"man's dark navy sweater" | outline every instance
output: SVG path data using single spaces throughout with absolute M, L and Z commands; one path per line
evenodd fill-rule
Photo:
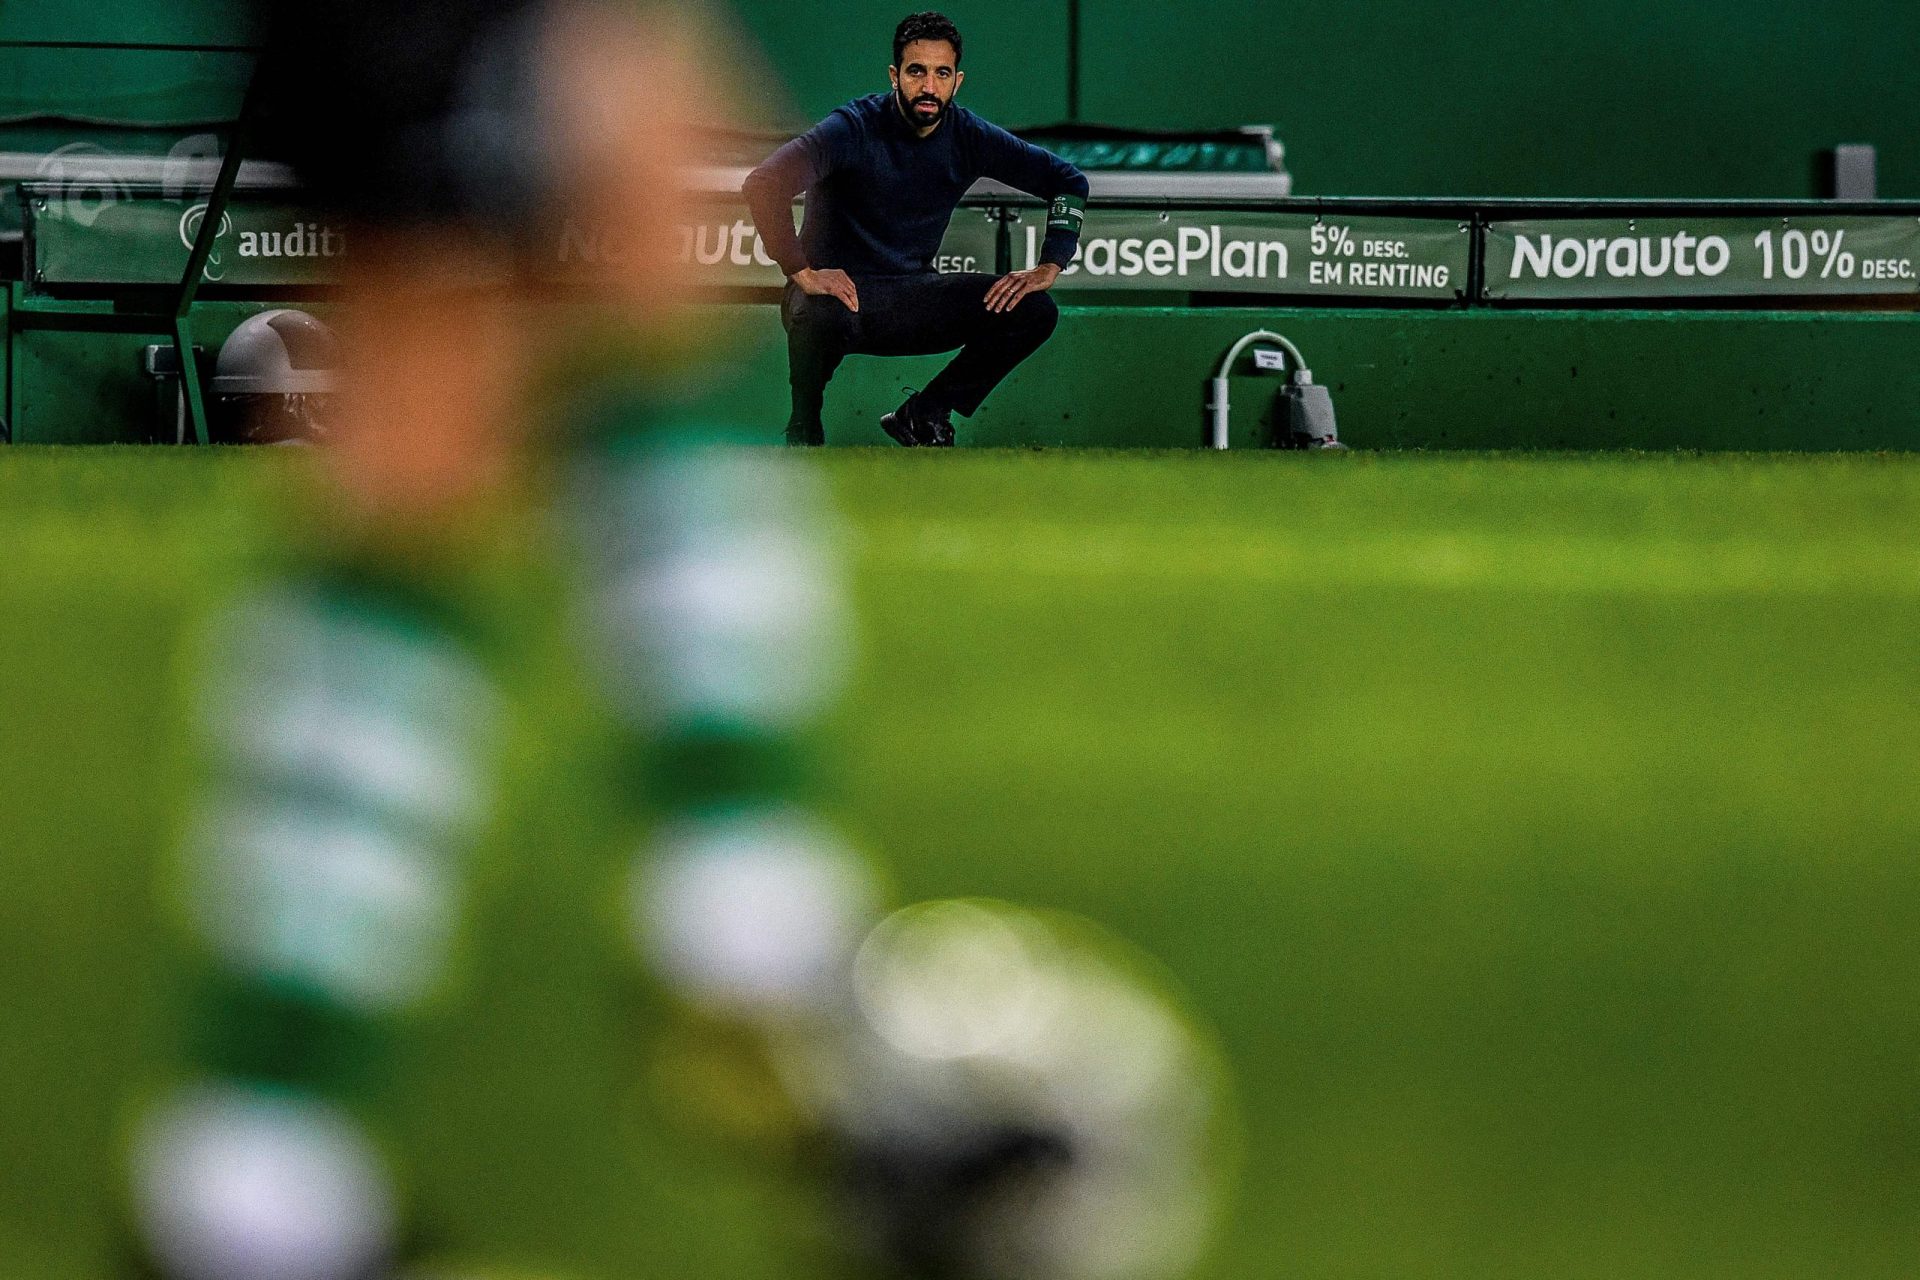
M 768 253 L 788 276 L 806 268 L 842 270 L 853 276 L 898 276 L 930 271 L 955 208 L 977 179 L 990 178 L 1049 202 L 1052 207 L 1040 260 L 1066 267 L 1076 251 L 1088 185 L 1083 173 L 1067 162 L 955 105 L 931 135 L 922 139 L 902 116 L 891 93 L 877 93 L 843 105 L 807 133 L 780 148 L 747 178 L 743 192 Z M 807 193 L 801 234 L 792 232 L 791 200 L 803 190 Z

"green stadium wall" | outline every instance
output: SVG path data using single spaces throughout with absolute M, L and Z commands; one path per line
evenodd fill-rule
M 251 59 L 244 55 L 133 50 L 48 50 L 0 48 L 0 130 L 38 117 L 53 116 L 95 125 L 174 127 L 224 121 L 235 115 Z M 84 43 L 219 45 L 247 43 L 240 0 L 0 0 L 0 41 L 65 41 Z
M 1572 6 L 1509 0 L 1467 5 L 1430 0 L 1329 0 L 1306 8 L 1255 0 L 1080 0 L 1079 79 L 1084 119 L 1137 127 L 1212 127 L 1271 122 L 1286 142 L 1303 194 L 1786 198 L 1813 195 L 1812 154 L 1842 141 L 1880 146 L 1882 195 L 1920 197 L 1920 134 L 1911 125 L 1920 90 L 1920 8 L 1906 0 L 1591 0 Z M 819 6 L 780 0 L 735 0 L 749 63 L 727 96 L 740 107 L 800 126 L 856 94 L 884 88 L 891 28 L 909 4 L 854 0 Z M 214 55 L 99 53 L 53 55 L 0 51 L 0 122 L 49 108 L 92 119 L 181 126 L 232 112 L 246 60 Z M 1071 55 L 1067 0 L 947 0 L 969 40 L 965 100 L 1005 124 L 1046 124 L 1067 116 Z M 0 38 L 218 42 L 243 39 L 238 0 L 25 0 L 0 4 Z
M 1920 445 L 1920 316 L 1883 314 L 1648 312 L 1443 312 L 1069 307 L 1054 340 L 1007 382 L 960 435 L 965 443 L 992 446 L 1196 447 L 1207 441 L 1206 386 L 1230 343 L 1253 329 L 1272 327 L 1295 340 L 1334 397 L 1344 440 L 1364 449 L 1912 450 Z M 829 390 L 826 422 L 835 443 L 887 444 L 876 419 L 898 403 L 903 385 L 923 385 L 944 358 L 909 360 L 851 357 Z M 748 376 L 732 379 L 728 409 L 741 420 L 779 426 L 786 414 L 784 353 L 771 339 L 757 350 Z M 1254 375 L 1233 379 L 1234 445 L 1251 448 L 1269 441 L 1278 380 Z M 778 324 L 767 311 L 742 317 L 772 339 Z
M 1565 6 L 1506 0 L 1467 5 L 1430 0 L 1334 0 L 1298 7 L 1263 0 L 1081 0 L 1080 78 L 1083 119 L 1134 127 L 1278 126 L 1302 193 L 1320 195 L 1573 196 L 1779 198 L 1814 195 L 1813 154 L 1843 141 L 1879 145 L 1883 196 L 1920 196 L 1920 134 L 1910 126 L 1920 87 L 1920 7 L 1904 0 L 1592 0 Z M 778 0 L 738 0 L 745 23 L 792 92 L 797 121 L 815 118 L 855 94 L 884 88 L 891 26 L 909 5 L 850 0 L 822 9 Z M 953 0 L 945 6 L 968 38 L 966 102 L 1013 126 L 1049 122 L 1067 115 L 1067 0 Z
M 100 444 L 153 442 L 171 423 L 162 419 L 156 385 L 142 370 L 144 348 L 168 340 L 158 336 L 88 333 L 22 328 L 16 306 L 7 372 L 6 403 L 15 444 Z M 279 305 L 265 302 L 213 302 L 196 305 L 193 312 L 195 345 L 214 353 L 244 318 Z M 110 304 L 67 304 L 72 309 L 110 311 Z M 7 301 L 0 298 L 0 318 L 5 318 Z
M 10 289 L 0 288 L 0 442 L 10 443 L 13 438 L 13 409 L 9 392 L 12 385 L 12 302 Z
M 1068 307 L 1054 340 L 1004 384 L 974 420 L 960 423 L 963 444 L 999 447 L 1200 447 L 1207 441 L 1206 386 L 1226 348 L 1246 331 L 1271 326 L 1295 340 L 1334 396 L 1343 438 L 1357 447 L 1387 449 L 1920 450 L 1920 314 L 1644 312 L 1442 312 Z M 16 334 L 11 371 L 16 441 L 31 443 L 109 443 L 148 440 L 156 422 L 154 386 L 140 370 L 141 352 L 155 337 L 22 331 Z M 779 436 L 787 413 L 785 355 L 772 308 L 738 307 L 740 376 L 727 377 L 712 405 L 716 420 Z M 850 357 L 828 391 L 827 432 L 835 444 L 889 445 L 877 419 L 899 402 L 903 386 L 923 386 L 945 358 L 885 359 Z M 1259 447 L 1270 439 L 1278 380 L 1243 370 L 1233 381 L 1234 447 Z M 209 303 L 195 309 L 196 339 L 210 351 L 262 303 Z

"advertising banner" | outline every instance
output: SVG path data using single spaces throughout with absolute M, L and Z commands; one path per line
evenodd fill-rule
M 676 260 L 697 266 L 701 286 L 718 289 L 784 286 L 785 278 L 765 247 L 743 204 L 715 203 L 693 222 L 676 229 Z M 933 265 L 939 272 L 992 272 L 996 270 L 999 226 L 988 209 L 962 208 L 955 212 Z M 606 264 L 617 264 L 624 248 L 602 229 L 569 218 L 558 228 L 554 250 L 554 265 L 560 278 L 575 276 Z
M 1167 211 L 1093 208 L 1087 214 L 1079 252 L 1057 287 L 1075 290 L 1163 290 L 1187 292 L 1242 292 L 1313 296 L 1449 301 L 1465 296 L 1469 278 L 1471 227 L 1457 220 L 1363 217 L 1322 217 L 1314 214 L 1249 211 Z M 1026 210 L 1014 227 L 1013 265 L 1018 269 L 1033 266 L 1045 237 L 1043 219 Z
M 30 204 L 35 282 L 59 286 L 126 286 L 178 284 L 207 213 L 206 202 L 132 196 L 115 200 L 37 198 Z M 332 280 L 350 248 L 348 230 L 294 204 L 241 198 L 229 204 L 204 273 L 205 284 L 265 288 L 323 284 Z M 695 221 L 676 229 L 675 255 L 698 268 L 702 285 L 713 288 L 778 287 L 785 281 L 741 205 L 716 204 Z M 567 218 L 550 232 L 552 278 L 562 282 L 620 262 L 626 247 L 605 229 Z M 938 270 L 992 272 L 996 269 L 999 227 L 984 209 L 963 208 L 955 215 L 935 264 Z
M 86 201 L 37 197 L 30 203 L 34 281 L 47 284 L 117 286 L 178 284 L 208 210 L 207 202 L 144 197 Z M 345 229 L 292 204 L 235 201 L 222 218 L 216 243 L 204 271 L 205 283 L 262 287 L 318 284 L 330 280 L 349 247 Z
M 1576 304 L 1598 300 L 1920 298 L 1920 216 L 1792 216 L 1548 219 L 1492 222 L 1485 227 L 1484 300 Z M 1058 286 L 1065 293 L 1246 293 L 1321 299 L 1448 303 L 1464 298 L 1471 282 L 1472 225 L 1452 219 L 1362 216 L 1250 209 L 1168 210 L 1094 207 L 1087 212 L 1079 251 Z M 108 288 L 177 283 L 208 212 L 205 201 L 91 192 L 85 199 L 51 192 L 29 194 L 30 282 L 40 285 Z M 202 283 L 259 290 L 328 283 L 351 249 L 348 230 L 295 203 L 243 195 L 224 214 Z M 712 289 L 777 288 L 784 282 L 741 203 L 722 201 L 703 207 L 674 232 L 673 253 Z M 1045 212 L 1028 207 L 986 207 L 967 206 L 955 213 L 934 265 L 940 271 L 994 272 L 1004 231 L 1015 270 L 1033 266 L 1045 237 Z M 608 231 L 567 218 L 547 232 L 539 256 L 560 283 L 621 262 L 626 248 Z
M 1485 297 L 1492 300 L 1539 301 L 1641 299 L 1881 296 L 1920 293 L 1920 217 L 1793 216 L 1740 218 L 1630 218 L 1496 222 L 1489 225 L 1486 253 Z

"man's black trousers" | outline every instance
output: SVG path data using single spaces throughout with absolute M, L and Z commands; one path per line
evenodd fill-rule
M 822 411 L 825 387 L 847 354 L 899 356 L 934 354 L 959 349 L 959 353 L 920 393 L 921 406 L 972 416 L 990 392 L 1015 368 L 1050 337 L 1058 322 L 1058 307 L 1046 293 L 1031 293 L 1009 312 L 989 312 L 984 304 L 987 292 L 1000 277 L 982 273 L 924 274 L 911 276 L 855 278 L 861 311 L 854 313 L 835 297 L 808 295 L 789 282 L 783 301 L 782 320 L 788 334 L 792 409 L 787 438 L 793 443 L 822 443 Z

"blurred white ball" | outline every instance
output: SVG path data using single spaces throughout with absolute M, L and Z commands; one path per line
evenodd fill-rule
M 137 1137 L 134 1157 L 135 1199 L 148 1244 L 165 1274 L 178 1280 L 360 1280 L 388 1253 L 397 1219 L 393 1190 L 377 1153 L 350 1116 L 318 1100 L 228 1086 L 201 1088 L 172 1100 L 151 1115 Z
M 674 825 L 662 833 L 652 856 L 636 869 L 631 904 L 640 946 L 659 971 L 680 993 L 700 1003 L 750 1014 L 810 1011 L 839 998 L 852 954 L 875 916 L 879 893 L 867 866 L 827 829 L 798 812 L 776 811 Z

